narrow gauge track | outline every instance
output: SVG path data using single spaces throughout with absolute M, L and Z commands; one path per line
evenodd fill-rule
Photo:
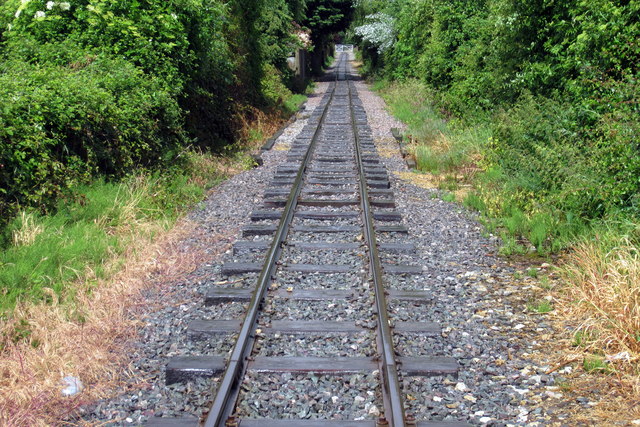
M 204 425 L 208 427 L 301 426 L 448 426 L 467 425 L 456 422 L 419 422 L 404 410 L 402 376 L 456 375 L 457 361 L 446 357 L 404 357 L 394 352 L 394 332 L 438 334 L 439 325 L 428 322 L 392 322 L 387 311 L 387 299 L 426 302 L 430 296 L 424 292 L 385 289 L 385 275 L 414 275 L 423 273 L 419 265 L 400 263 L 416 249 L 407 241 L 407 229 L 400 224 L 386 170 L 381 163 L 372 139 L 365 112 L 350 79 L 348 56 L 343 53 L 333 71 L 333 81 L 289 151 L 286 163 L 280 165 L 265 194 L 263 208 L 251 214 L 253 225 L 245 228 L 243 234 L 246 239 L 235 243 L 233 261 L 222 266 L 223 275 L 239 277 L 239 286 L 213 287 L 205 297 L 208 305 L 236 302 L 248 303 L 244 320 L 205 320 L 193 322 L 188 329 L 193 338 L 204 339 L 215 335 L 237 333 L 237 340 L 228 358 L 211 356 L 175 358 L 168 363 L 166 374 L 168 383 L 187 380 L 195 376 L 220 376 L 217 391 Z M 271 412 L 269 386 L 275 382 L 280 388 L 302 392 L 298 400 L 285 397 L 272 405 L 285 408 L 279 419 Z M 152 425 L 197 425 L 197 421 L 180 419 L 154 419 Z M 343 395 L 344 384 L 360 393 L 356 400 L 363 408 L 353 408 L 353 402 Z M 324 389 L 305 392 L 310 376 L 312 385 L 322 379 Z M 332 401 L 318 410 L 318 400 L 308 397 L 314 393 Z M 346 335 L 359 335 L 357 342 L 342 339 Z M 381 254 L 399 254 L 387 258 L 392 262 L 383 262 Z M 253 289 L 245 286 L 253 280 Z

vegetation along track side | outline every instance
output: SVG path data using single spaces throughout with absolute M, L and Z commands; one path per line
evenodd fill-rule
M 212 386 L 217 389 L 205 426 L 261 426 L 323 425 L 386 426 L 439 425 L 427 421 L 419 422 L 405 410 L 401 379 L 408 376 L 456 374 L 458 367 L 453 358 L 397 354 L 393 347 L 399 331 L 438 336 L 439 325 L 429 322 L 393 321 L 387 311 L 387 300 L 429 301 L 428 292 L 385 290 L 384 279 L 390 275 L 406 278 L 422 274 L 422 269 L 411 255 L 414 250 L 395 205 L 386 170 L 380 163 L 362 105 L 352 86 L 347 55 L 343 54 L 332 73 L 334 80 L 289 152 L 287 162 L 281 165 L 264 195 L 263 208 L 252 213 L 252 224 L 243 230 L 244 240 L 235 242 L 232 259 L 223 265 L 222 272 L 231 278 L 229 285 L 212 287 L 206 296 L 207 305 L 248 303 L 244 319 L 220 320 L 196 320 L 189 327 L 190 337 L 205 340 L 222 335 L 237 337 L 229 356 L 181 356 L 168 361 L 165 380 L 169 383 L 189 380 L 196 376 L 213 377 Z M 149 425 L 197 425 L 198 421 L 172 418 L 154 418 Z

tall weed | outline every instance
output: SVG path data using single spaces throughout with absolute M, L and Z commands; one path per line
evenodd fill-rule
M 576 323 L 577 330 L 594 338 L 587 345 L 609 354 L 628 352 L 628 361 L 640 359 L 640 254 L 638 250 L 640 240 L 637 225 L 627 224 L 615 226 L 609 225 L 600 227 L 597 234 L 598 239 L 584 239 L 577 243 L 562 270 L 563 276 L 566 281 L 563 308 Z

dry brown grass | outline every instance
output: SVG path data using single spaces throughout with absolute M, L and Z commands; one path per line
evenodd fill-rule
M 279 128 L 287 121 L 275 110 L 263 111 L 251 106 L 244 106 L 236 116 L 236 120 L 240 123 L 240 146 L 252 149 L 257 149 L 265 142 L 268 137 L 276 133 Z M 255 137 L 260 135 L 260 139 Z
M 38 235 L 44 231 L 44 227 L 42 225 L 38 224 L 33 214 L 28 212 L 22 211 L 20 214 L 20 218 L 21 228 L 12 231 L 12 240 L 14 245 L 17 246 L 29 245 L 33 243 Z
M 359 74 L 361 74 L 361 69 L 363 66 L 364 65 L 363 62 L 355 59 L 350 61 L 351 67 Z
M 411 148 L 411 152 L 415 153 L 418 148 L 426 145 L 436 154 L 445 154 L 451 151 L 454 142 L 446 135 L 441 131 L 433 129 L 431 133 L 426 136 L 418 137 L 410 134 L 406 135 L 407 145 Z
M 0 426 L 33 426 L 58 425 L 81 405 L 109 395 L 129 376 L 128 364 L 127 341 L 135 337 L 138 324 L 136 313 L 147 304 L 140 292 L 146 289 L 163 287 L 186 272 L 193 271 L 202 260 L 210 256 L 202 248 L 185 250 L 180 244 L 183 239 L 196 233 L 194 224 L 182 220 L 168 231 L 170 224 L 162 219 L 142 221 L 136 213 L 138 197 L 133 197 L 123 211 L 123 225 L 107 230 L 129 244 L 126 251 L 105 261 L 106 278 L 100 280 L 89 269 L 82 275 L 83 279 L 72 285 L 69 294 L 74 296 L 61 302 L 51 290 L 51 304 L 20 302 L 9 318 L 0 320 Z M 239 161 L 202 155 L 193 179 L 203 179 L 207 176 L 229 176 L 244 169 Z M 84 385 L 84 391 L 73 397 L 65 397 L 60 393 L 63 387 L 62 378 L 69 375 L 79 377 Z M 141 179 L 130 190 L 143 192 L 149 180 Z M 37 232 L 27 226 L 19 241 L 26 241 Z M 203 241 L 212 236 L 202 236 Z
M 640 257 L 638 251 L 628 240 L 623 240 L 622 244 L 605 253 L 597 243 L 585 242 L 578 245 L 569 257 L 563 271 L 567 283 L 563 307 L 568 317 L 580 320 L 578 330 L 593 338 L 586 347 L 603 349 L 609 355 L 627 352 L 629 357 L 620 357 L 619 360 L 632 364 L 640 358 Z
M 394 172 L 394 174 L 403 180 L 411 183 L 419 187 L 427 189 L 434 189 L 438 188 L 436 177 L 432 174 L 426 173 L 416 173 L 408 171 L 406 172 Z
M 443 187 L 447 180 L 451 179 L 451 175 L 441 174 L 434 174 L 426 172 L 417 173 L 413 172 L 394 172 L 399 178 L 419 187 L 427 189 L 439 189 Z M 455 190 L 451 191 L 455 196 L 457 201 L 462 202 L 473 188 L 472 184 L 469 184 L 466 177 L 461 175 L 456 175 L 455 179 L 457 182 Z
M 570 277 L 569 271 L 584 262 L 591 268 L 598 264 L 600 273 L 616 268 L 604 262 L 593 264 L 592 256 L 601 259 L 605 255 L 592 245 L 577 248 L 571 255 L 555 259 L 554 264 L 563 265 L 558 268 L 545 269 L 545 280 L 525 278 L 531 286 L 524 301 L 517 292 L 508 298 L 512 303 L 523 306 L 527 300 L 536 301 L 552 297 L 554 310 L 544 314 L 529 312 L 533 316 L 544 316 L 545 320 L 552 328 L 542 333 L 535 334 L 528 339 L 536 341 L 536 350 L 528 355 L 537 366 L 547 366 L 547 373 L 558 375 L 554 382 L 528 395 L 532 406 L 540 406 L 549 421 L 543 425 L 558 426 L 590 425 L 597 426 L 628 426 L 635 420 L 640 420 L 640 379 L 635 371 L 634 363 L 628 360 L 611 361 L 608 372 L 587 371 L 583 361 L 598 354 L 604 359 L 605 355 L 619 354 L 623 347 L 611 346 L 604 352 L 604 344 L 613 341 L 591 342 L 587 345 L 576 345 L 574 333 L 577 327 L 588 324 L 595 325 L 596 311 L 575 306 L 589 294 L 577 289 L 581 286 L 573 281 L 579 277 Z M 519 261 L 522 272 L 536 266 L 530 258 L 522 257 Z M 549 398 L 546 392 L 552 392 L 559 397 Z M 519 258 L 509 257 L 513 261 Z M 603 295 L 604 300 L 611 299 Z M 583 404 L 585 398 L 589 403 Z
M 422 171 L 423 178 L 416 178 L 406 173 L 402 178 L 424 188 L 445 189 L 454 194 L 457 201 L 462 202 L 473 188 L 474 179 L 480 169 L 477 165 L 481 159 L 480 153 L 474 153 L 468 160 L 448 171 L 439 173 Z M 453 149 L 451 148 L 455 143 L 446 135 L 439 131 L 431 137 L 426 144 L 411 135 L 407 136 L 408 141 L 407 148 L 410 155 L 417 161 L 417 157 L 420 156 L 419 150 L 423 150 L 428 149 L 430 152 L 429 156 L 444 156 Z
M 553 412 L 549 425 L 556 426 L 577 425 L 612 426 L 631 425 L 631 421 L 640 420 L 640 401 L 638 397 L 638 378 L 621 371 L 613 371 L 606 374 L 587 372 L 583 369 L 582 362 L 589 354 L 574 347 L 570 338 L 560 338 L 566 331 L 566 318 L 561 314 L 552 321 L 556 327 L 555 340 L 540 342 L 540 351 L 533 358 L 542 365 L 551 363 L 553 370 L 564 369 L 571 366 L 571 371 L 562 371 L 563 380 L 548 388 L 562 396 L 558 399 L 537 398 L 532 399 L 546 411 L 552 410 Z M 587 408 L 576 399 L 587 399 L 590 403 Z
M 56 424 L 80 405 L 107 395 L 117 382 L 127 378 L 127 352 L 122 350 L 126 340 L 135 336 L 137 323 L 131 313 L 143 304 L 140 291 L 149 287 L 151 276 L 161 276 L 168 281 L 178 273 L 194 268 L 194 255 L 185 256 L 178 244 L 183 237 L 193 233 L 193 224 L 183 222 L 150 245 L 148 237 L 140 236 L 124 255 L 128 261 L 118 273 L 108 280 L 100 280 L 96 285 L 89 287 L 94 278 L 89 277 L 77 286 L 74 304 L 60 304 L 56 300 L 50 305 L 22 304 L 17 307 L 11 320 L 3 321 L 0 326 L 2 333 L 10 333 L 20 326 L 20 319 L 28 321 L 30 333 L 28 339 L 10 344 L 4 349 L 0 363 L 0 424 L 4 426 L 32 426 Z M 86 390 L 74 397 L 66 398 L 61 395 L 61 379 L 68 375 L 78 376 L 83 382 Z M 111 263 L 118 263 L 120 259 L 112 259 Z
M 604 245 L 596 241 L 586 241 L 576 245 L 572 252 L 565 257 L 559 272 L 559 280 L 554 292 L 555 310 L 552 317 L 557 333 L 556 340 L 544 343 L 544 351 L 539 357 L 552 364 L 551 370 L 572 369 L 562 374 L 567 380 L 557 389 L 564 397 L 556 402 L 544 401 L 540 404 L 548 408 L 553 404 L 558 406 L 556 413 L 568 417 L 572 425 L 631 425 L 632 421 L 640 422 L 640 373 L 637 364 L 640 359 L 640 304 L 640 258 L 637 248 L 622 238 L 621 243 L 608 251 L 603 250 Z M 584 361 L 595 357 L 602 361 L 606 371 L 590 371 Z M 594 406 L 588 410 L 576 402 L 576 397 L 587 398 Z
M 236 159 L 222 156 L 216 156 L 209 154 L 198 153 L 198 155 L 192 155 L 190 161 L 190 166 L 193 171 L 193 175 L 188 182 L 204 188 L 211 185 L 211 177 L 221 179 L 232 176 L 245 170 L 246 166 Z
M 392 158 L 401 154 L 396 141 L 394 137 L 383 137 L 375 140 L 375 144 L 379 155 L 384 158 Z

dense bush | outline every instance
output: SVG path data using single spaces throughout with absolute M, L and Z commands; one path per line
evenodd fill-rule
M 7 221 L 19 206 L 35 206 L 45 210 L 56 206 L 56 199 L 77 185 L 99 176 L 119 178 L 139 168 L 154 168 L 173 163 L 176 154 L 187 145 L 196 145 L 205 150 L 218 150 L 237 139 L 246 105 L 262 106 L 274 99 L 273 88 L 283 86 L 263 77 L 263 71 L 274 64 L 284 70 L 285 59 L 297 41 L 293 38 L 290 5 L 300 14 L 304 1 L 265 2 L 261 0 L 180 0 L 169 2 L 146 0 L 76 0 L 72 2 L 36 0 L 0 0 L 0 152 L 0 218 Z M 262 93 L 262 81 L 271 81 L 270 93 Z M 282 73 L 274 71 L 274 78 L 279 79 Z
M 391 79 L 417 78 L 433 90 L 433 100 L 447 118 L 456 117 L 468 123 L 489 118 L 493 132 L 491 142 L 483 147 L 484 166 L 493 180 L 492 185 L 484 184 L 485 205 L 497 207 L 495 197 L 502 199 L 502 213 L 508 215 L 511 209 L 523 210 L 530 216 L 545 212 L 561 221 L 574 217 L 589 222 L 621 213 L 637 215 L 640 190 L 640 153 L 636 135 L 640 126 L 638 100 L 638 65 L 640 61 L 640 23 L 637 18 L 640 11 L 640 3 L 603 0 L 591 2 L 573 0 L 568 2 L 497 0 L 470 2 L 462 0 L 406 0 L 384 3 L 374 0 L 361 0 L 354 33 L 375 13 L 385 13 L 394 18 L 394 44 L 381 53 L 375 37 L 363 37 L 364 58 L 378 67 L 377 72 Z
M 45 207 L 68 189 L 88 180 L 98 172 L 113 175 L 121 175 L 141 166 L 149 166 L 159 163 L 164 155 L 169 157 L 186 139 L 183 133 L 181 111 L 172 95 L 163 90 L 162 85 L 157 79 L 148 77 L 128 62 L 96 57 L 75 69 L 13 61 L 3 64 L 0 76 L 0 99 L 12 101 L 3 103 L 0 118 L 0 169 L 2 201 L 0 213 L 4 218 L 11 213 L 10 203 L 17 201 L 28 205 Z

